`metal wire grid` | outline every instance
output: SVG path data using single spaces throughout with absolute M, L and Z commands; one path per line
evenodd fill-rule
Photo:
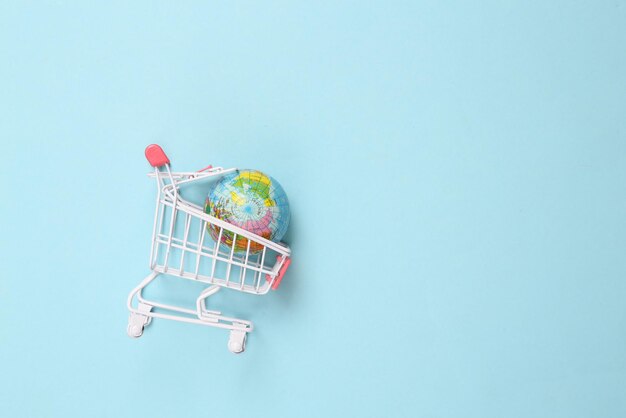
M 177 186 L 195 179 L 178 175 L 177 181 L 166 165 L 166 173 L 155 170 L 159 182 L 159 188 L 151 252 L 150 266 L 153 271 L 226 287 L 253 294 L 264 294 L 268 292 L 284 261 L 276 255 L 289 255 L 288 249 L 274 243 L 274 249 L 263 243 L 264 239 L 243 231 L 238 232 L 231 226 L 219 225 L 220 221 L 209 216 L 203 212 L 202 208 L 181 198 Z M 247 248 L 245 252 L 234 251 L 238 235 L 247 238 Z M 223 244 L 222 238 L 225 231 L 234 234 L 231 245 Z M 215 240 L 207 233 L 209 225 L 216 227 L 217 236 Z M 262 248 L 259 252 L 252 254 L 250 248 L 256 243 Z M 217 168 L 214 174 L 219 174 L 221 169 Z

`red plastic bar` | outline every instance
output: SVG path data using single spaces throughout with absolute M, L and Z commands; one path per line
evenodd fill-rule
M 152 145 L 147 146 L 145 150 L 145 155 L 150 164 L 154 167 L 160 167 L 164 165 L 169 164 L 170 162 L 167 156 L 163 150 L 159 145 L 155 144 L 150 144 Z
M 279 286 L 287 270 L 291 263 L 291 259 L 289 258 L 285 258 L 285 260 L 276 277 L 276 279 L 273 284 L 272 287 L 273 290 L 276 290 Z M 267 281 L 271 281 L 272 279 L 270 275 L 269 274 L 265 276 Z M 280 262 L 283 258 L 283 256 L 277 256 L 277 260 Z

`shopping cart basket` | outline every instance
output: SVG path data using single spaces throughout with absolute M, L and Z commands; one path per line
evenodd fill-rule
M 204 213 L 203 208 L 181 197 L 180 190 L 184 186 L 214 178 L 236 170 L 210 166 L 196 172 L 171 172 L 169 159 L 159 146 L 154 144 L 146 147 L 146 157 L 155 170 L 148 175 L 155 178 L 158 186 L 150 258 L 151 273 L 136 287 L 129 294 L 127 303 L 130 313 L 127 330 L 129 336 L 137 338 L 141 336 L 145 327 L 155 318 L 162 318 L 231 330 L 227 348 L 234 353 L 244 352 L 247 334 L 253 330 L 252 322 L 222 315 L 219 311 L 207 309 L 206 300 L 221 289 L 226 288 L 261 296 L 278 287 L 291 261 L 289 247 L 281 243 L 276 243 Z M 146 299 L 141 291 L 161 274 L 187 279 L 208 285 L 197 297 L 194 309 L 171 305 Z M 244 237 L 247 241 L 246 252 L 235 250 L 236 237 Z M 217 240 L 212 240 L 208 227 L 217 234 Z M 225 246 L 224 241 L 233 242 Z M 133 303 L 135 298 L 137 302 L 136 308 Z M 232 236 L 232 240 L 223 238 Z

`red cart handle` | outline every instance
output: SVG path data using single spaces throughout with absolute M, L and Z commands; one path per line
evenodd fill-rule
M 145 155 L 150 164 L 154 167 L 160 167 L 167 164 L 171 164 L 167 156 L 163 150 L 159 145 L 155 144 L 150 144 L 152 145 L 147 146 L 145 150 Z
M 287 270 L 291 263 L 291 259 L 287 257 L 284 257 L 279 255 L 276 259 L 280 262 L 284 259 L 283 265 L 282 265 L 274 282 L 272 285 L 272 289 L 275 290 L 278 288 Z M 266 278 L 267 281 L 271 281 L 272 277 L 268 274 L 267 273 Z

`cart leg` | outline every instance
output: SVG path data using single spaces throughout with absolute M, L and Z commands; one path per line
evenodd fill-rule
M 239 354 L 245 351 L 245 345 L 247 337 L 246 326 L 245 324 L 240 324 L 234 323 L 235 328 L 231 330 L 228 343 L 228 348 L 232 353 Z
M 147 315 L 140 313 L 130 312 L 127 330 L 127 334 L 131 337 L 136 338 L 142 336 L 144 329 L 149 323 L 151 318 Z M 138 310 L 141 312 L 150 313 L 152 306 L 143 303 L 139 303 Z

